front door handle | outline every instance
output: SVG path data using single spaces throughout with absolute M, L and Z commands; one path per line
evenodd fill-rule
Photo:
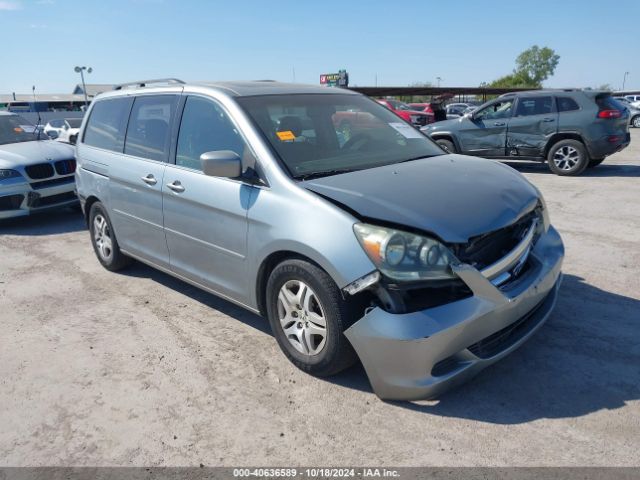
M 147 176 L 143 177 L 141 177 L 141 180 L 145 182 L 146 184 L 151 185 L 155 185 L 157 182 L 153 174 L 148 174 Z
M 504 122 L 494 122 L 494 126 L 504 126 L 507 124 Z
M 174 182 L 170 183 L 167 184 L 167 187 L 173 191 L 177 193 L 180 193 L 185 191 L 185 187 L 183 186 L 182 185 L 180 181 L 176 180 Z
M 553 122 L 556 120 L 553 118 L 545 118 L 544 117 L 543 122 Z

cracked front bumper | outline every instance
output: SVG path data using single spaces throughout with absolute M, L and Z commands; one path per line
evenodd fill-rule
M 412 400 L 432 398 L 478 373 L 482 369 L 513 351 L 528 339 L 545 321 L 554 307 L 561 280 L 561 266 L 565 250 L 560 237 L 555 228 L 551 228 L 538 240 L 529 257 L 529 269 L 505 289 L 497 288 L 475 268 L 464 264 L 453 269 L 472 291 L 474 296 L 459 301 L 413 313 L 393 314 L 376 307 L 344 332 L 353 346 L 364 366 L 374 391 L 381 399 Z
M 77 204 L 78 200 L 75 194 L 75 183 L 71 180 L 70 182 L 46 187 L 35 190 L 27 182 L 15 182 L 4 185 L 0 185 L 0 219 L 14 218 L 53 208 L 58 208 Z

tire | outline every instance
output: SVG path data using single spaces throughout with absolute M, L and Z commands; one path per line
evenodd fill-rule
M 561 140 L 553 145 L 550 149 L 547 157 L 548 165 L 551 171 L 557 175 L 564 176 L 576 176 L 581 174 L 587 167 L 589 163 L 589 158 L 586 150 L 584 146 L 581 142 L 574 140 L 567 139 Z
M 605 159 L 605 157 L 601 158 L 595 159 L 592 159 L 590 160 L 587 168 L 593 168 L 601 164 Z
M 437 139 L 435 142 L 446 152 L 451 154 L 456 153 L 456 149 L 454 144 L 452 141 L 445 139 Z
M 630 123 L 634 128 L 640 128 L 640 115 L 635 115 L 637 116 L 633 117 Z
M 271 328 L 281 350 L 294 365 L 305 372 L 320 377 L 333 375 L 356 363 L 357 356 L 343 332 L 357 319 L 357 310 L 352 302 L 346 301 L 335 283 L 328 274 L 318 267 L 306 261 L 298 259 L 291 259 L 282 262 L 272 271 L 267 282 L 266 291 L 267 314 Z M 321 328 L 323 323 L 320 319 L 324 319 L 325 329 Z
M 94 202 L 91 207 L 89 217 L 89 230 L 92 244 L 97 258 L 104 268 L 111 271 L 117 271 L 131 264 L 133 260 L 129 257 L 125 256 L 120 250 L 113 228 L 105 208 L 100 202 Z

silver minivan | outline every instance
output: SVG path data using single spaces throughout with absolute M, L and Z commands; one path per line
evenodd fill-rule
M 539 191 L 514 169 L 491 160 L 447 154 L 421 132 L 369 98 L 348 90 L 268 82 L 189 84 L 174 80 L 127 85 L 96 97 L 84 119 L 77 145 L 77 187 L 98 261 L 109 270 L 121 269 L 136 259 L 268 318 L 274 335 L 284 354 L 301 370 L 320 377 L 334 374 L 361 360 L 376 395 L 386 399 L 419 399 L 433 397 L 516 349 L 542 325 L 554 307 L 560 282 L 564 248 Z

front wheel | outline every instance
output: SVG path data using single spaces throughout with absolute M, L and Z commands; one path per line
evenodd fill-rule
M 454 144 L 452 141 L 445 139 L 437 139 L 436 142 L 444 151 L 451 154 L 456 153 L 456 149 Z
M 316 266 L 303 260 L 293 259 L 282 262 L 276 267 L 269 276 L 266 289 L 267 315 L 274 335 L 281 349 L 293 364 L 305 372 L 318 376 L 329 376 L 349 367 L 356 361 L 357 357 L 353 349 L 343 333 L 355 320 L 357 315 L 352 305 L 344 299 L 338 287 L 328 274 Z
M 583 144 L 579 141 L 566 139 L 568 140 L 562 140 L 553 145 L 549 151 L 547 159 L 550 170 L 557 175 L 566 176 L 573 176 L 580 175 L 587 167 L 589 163 L 589 158 Z
M 640 128 L 640 115 L 636 115 L 633 119 L 632 118 L 631 125 L 636 128 Z

